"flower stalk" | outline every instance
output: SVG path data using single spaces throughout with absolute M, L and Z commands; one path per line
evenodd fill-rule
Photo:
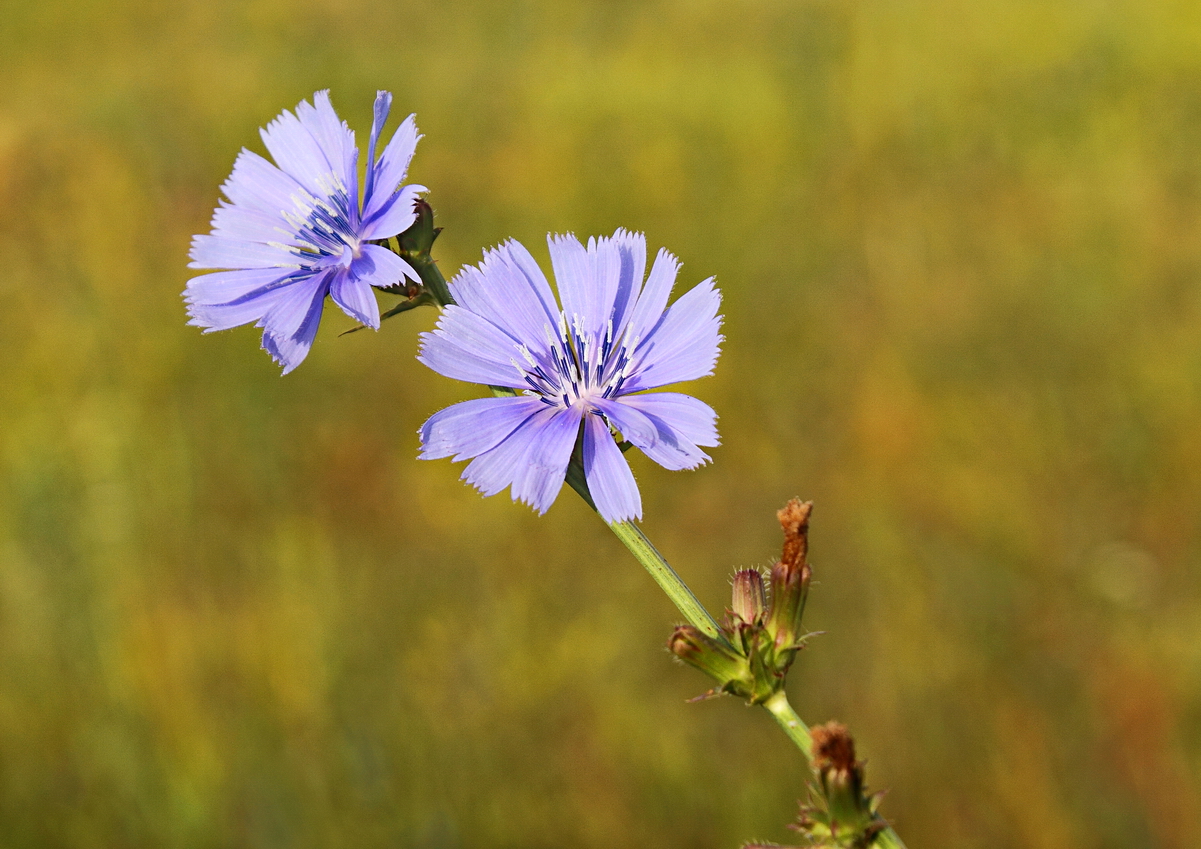
M 803 754 L 806 760 L 807 764 L 812 761 L 812 741 L 809 728 L 793 709 L 784 690 L 780 689 L 765 701 L 762 704 L 773 716 L 784 732 Z
M 732 693 L 764 707 L 798 749 L 813 773 L 813 805 L 804 808 L 796 829 L 826 845 L 863 849 L 905 849 L 903 842 L 875 811 L 881 797 L 865 795 L 862 764 L 853 760 L 853 745 L 844 728 L 834 723 L 811 731 L 791 706 L 783 685 L 790 666 L 808 636 L 801 627 L 811 579 L 811 568 L 807 560 L 810 503 L 793 500 L 777 513 L 785 537 L 781 557 L 766 576 L 754 569 L 740 570 L 734 577 L 732 603 L 723 625 L 718 623 L 633 520 L 605 523 L 658 584 L 689 624 L 676 627 L 668 646 L 675 655 L 720 682 L 712 693 Z M 455 303 L 447 282 L 429 252 L 437 233 L 429 205 L 422 200 L 416 204 L 417 219 L 412 227 L 388 245 L 418 272 L 422 284 L 419 292 L 408 291 L 408 299 L 382 316 L 386 317 L 430 302 L 440 308 Z M 578 439 L 565 473 L 565 482 L 595 511 L 599 512 L 584 473 L 582 439 Z M 494 397 L 503 398 L 519 395 L 513 387 L 489 386 Z M 764 577 L 769 579 L 770 595 L 765 592 Z
M 718 643 L 728 643 L 717 623 L 695 596 L 690 589 L 652 544 L 637 525 L 630 521 L 609 524 L 609 528 L 643 566 L 689 623 Z

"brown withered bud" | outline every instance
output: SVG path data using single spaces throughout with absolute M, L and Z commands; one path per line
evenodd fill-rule
M 854 743 L 846 726 L 836 721 L 832 721 L 823 725 L 812 728 L 811 735 L 813 746 L 813 767 L 819 771 L 850 771 L 856 767 Z
M 788 650 L 796 646 L 802 638 L 801 620 L 811 577 L 811 570 L 807 561 L 807 535 L 812 503 L 793 499 L 777 513 L 785 537 L 781 560 L 773 566 L 770 574 L 771 600 L 766 626 L 778 649 Z
M 828 807 L 831 828 L 837 833 L 870 835 L 884 827 L 883 823 L 875 819 L 873 799 L 865 795 L 865 777 L 862 763 L 856 761 L 853 740 L 846 727 L 840 723 L 833 721 L 812 729 L 813 755 L 812 764 Z
M 785 535 L 785 541 L 780 562 L 790 567 L 796 567 L 806 563 L 808 543 L 807 538 L 812 502 L 802 502 L 795 497 L 776 513 Z
M 756 569 L 744 569 L 736 572 L 733 579 L 732 602 L 732 610 L 744 623 L 755 623 L 763 613 L 765 608 L 765 591 L 761 573 Z

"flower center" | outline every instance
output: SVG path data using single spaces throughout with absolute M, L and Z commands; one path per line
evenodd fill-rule
M 284 211 L 284 217 L 295 230 L 290 235 L 294 245 L 291 249 L 301 260 L 303 267 L 314 268 L 332 265 L 347 267 L 361 255 L 362 241 L 359 236 L 357 206 L 343 182 L 333 173 L 318 182 L 324 194 L 315 196 L 306 192 L 293 195 L 294 211 Z
M 549 325 L 545 328 L 549 354 L 535 356 L 524 344 L 520 349 L 524 362 L 513 361 L 530 389 L 526 393 L 539 396 L 548 405 L 560 408 L 582 405 L 585 411 L 595 409 L 595 400 L 617 396 L 629 373 L 632 349 L 637 345 L 637 339 L 614 338 L 612 323 L 608 323 L 603 333 L 583 330 L 579 317 L 569 326 L 565 315 L 561 314 L 558 332 L 553 331 Z

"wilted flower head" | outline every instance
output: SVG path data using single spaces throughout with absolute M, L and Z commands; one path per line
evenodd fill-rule
M 260 133 L 276 165 L 244 148 L 222 189 L 229 201 L 222 200 L 212 218 L 212 234 L 194 237 L 189 268 L 225 270 L 191 279 L 184 294 L 192 324 L 214 331 L 251 323 L 264 329 L 262 345 L 288 373 L 305 358 L 315 337 L 327 293 L 351 318 L 378 330 L 379 309 L 370 287 L 392 287 L 404 277 L 420 282 L 416 271 L 395 253 L 367 242 L 389 238 L 406 230 L 415 221 L 414 203 L 424 186 L 401 186 L 419 138 L 413 116 L 407 118 L 377 159 L 375 150 L 393 98 L 388 92 L 377 92 L 363 192 L 360 198 L 354 133 L 337 117 L 326 90 L 315 94 L 312 105 L 302 100 L 294 114 L 285 110 Z
M 572 235 L 547 237 L 562 308 L 531 254 L 515 240 L 485 253 L 482 264 L 464 269 L 450 285 L 457 305 L 447 306 L 434 332 L 423 334 L 419 359 L 437 372 L 455 379 L 521 390 L 516 397 L 476 399 L 457 404 L 432 416 L 421 428 L 422 458 L 472 459 L 462 477 L 488 496 L 510 486 L 513 497 L 545 513 L 560 491 L 571 455 L 582 428 L 582 465 L 593 500 L 607 523 L 641 517 L 640 495 L 630 469 L 611 432 L 611 428 L 668 470 L 692 468 L 709 459 L 700 446 L 717 446 L 716 415 L 708 405 L 681 393 L 634 394 L 711 374 L 719 351 L 720 297 L 710 277 L 666 308 L 679 266 L 672 255 L 661 249 L 645 282 L 646 248 L 644 236 L 619 230 L 610 238 L 590 239 L 586 247 Z

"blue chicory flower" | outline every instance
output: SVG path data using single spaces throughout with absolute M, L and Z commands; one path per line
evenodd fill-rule
M 336 115 L 327 91 L 316 92 L 312 105 L 302 100 L 294 114 L 285 110 L 260 133 L 276 164 L 244 148 L 222 189 L 226 197 L 214 212 L 211 235 L 197 235 L 192 242 L 190 269 L 228 269 L 190 279 L 184 294 L 192 324 L 213 332 L 253 322 L 264 329 L 262 345 L 287 374 L 305 358 L 315 337 L 327 293 L 350 316 L 375 330 L 380 326 L 379 307 L 370 288 L 395 286 L 404 277 L 421 282 L 412 266 L 393 252 L 367 242 L 396 236 L 415 222 L 414 203 L 426 187 L 402 184 L 419 137 L 412 114 L 406 119 L 377 159 L 374 153 L 393 98 L 389 92 L 377 92 L 363 193 L 360 200 L 355 135 Z
M 609 523 L 641 517 L 641 497 L 629 466 L 611 432 L 611 427 L 658 464 L 673 470 L 693 468 L 709 460 L 700 447 L 719 445 L 713 409 L 691 396 L 672 392 L 638 393 L 711 374 L 720 349 L 720 296 L 710 277 L 665 309 L 679 266 L 673 255 L 661 249 L 645 282 L 646 244 L 643 235 L 618 230 L 612 238 L 590 239 L 586 248 L 573 235 L 547 237 L 562 305 L 561 310 L 544 275 L 528 251 L 514 240 L 486 253 L 480 266 L 464 268 L 450 285 L 457 304 L 446 307 L 434 331 L 422 335 L 418 359 L 437 372 L 455 379 L 521 390 L 516 397 L 484 398 L 458 403 L 434 415 L 421 427 L 422 459 L 473 459 L 461 476 L 487 496 L 511 486 L 512 497 L 544 513 L 556 499 L 581 428 L 583 471 L 599 513 Z

